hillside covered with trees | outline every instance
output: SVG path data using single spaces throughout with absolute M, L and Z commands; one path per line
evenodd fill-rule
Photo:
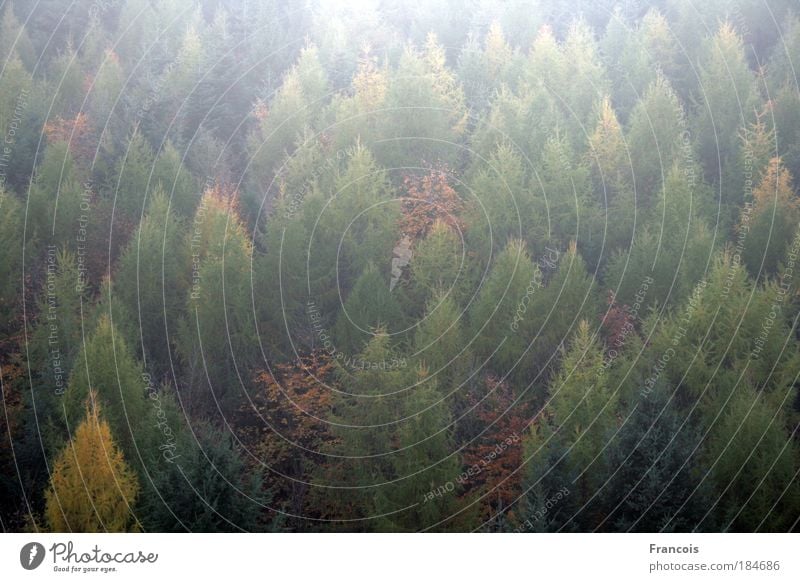
M 800 196 L 800 9 L 794 0 L 433 0 L 288 1 L 274 0 L 7 0 L 0 8 L 0 509 L 0 531 L 537 532 L 797 531 L 800 526 Z

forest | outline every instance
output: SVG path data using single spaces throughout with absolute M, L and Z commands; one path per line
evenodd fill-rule
M 800 7 L 795 0 L 73 0 L 4 0 L 0 16 L 0 532 L 777 532 L 800 531 L 800 84 Z

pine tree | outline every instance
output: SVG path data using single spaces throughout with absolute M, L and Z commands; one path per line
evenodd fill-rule
M 700 85 L 703 90 L 698 107 L 697 118 L 693 124 L 699 157 L 709 183 L 722 184 L 723 196 L 727 191 L 736 192 L 741 181 L 729 179 L 730 166 L 735 163 L 738 150 L 738 136 L 741 129 L 747 126 L 754 116 L 756 103 L 755 81 L 747 63 L 743 42 L 730 23 L 723 23 L 709 45 L 701 66 Z
M 159 187 L 167 194 L 171 210 L 176 216 L 188 218 L 193 216 L 200 197 L 198 193 L 199 189 L 194 178 L 182 164 L 179 152 L 169 141 L 161 151 L 152 169 L 151 191 Z
M 86 110 L 94 124 L 98 135 L 105 137 L 104 144 L 107 149 L 106 153 L 119 152 L 125 140 L 127 129 L 120 113 L 119 101 L 124 85 L 125 76 L 117 55 L 111 49 L 107 49 L 101 62 L 92 79 L 91 89 L 88 94 L 84 94 L 88 101 Z
M 90 394 L 85 409 L 85 416 L 75 430 L 74 437 L 55 460 L 49 489 L 46 493 L 46 508 L 45 512 L 48 528 L 55 532 L 123 532 L 138 530 L 138 523 L 132 511 L 137 499 L 139 488 L 136 476 L 125 460 L 122 452 L 113 438 L 109 424 L 102 416 L 100 404 L 95 401 L 94 394 Z
M 554 249 L 538 261 L 550 270 L 556 269 L 546 280 L 542 278 L 538 280 L 538 290 L 536 283 L 526 312 L 518 324 L 530 343 L 525 359 L 531 368 L 537 372 L 548 372 L 557 362 L 558 350 L 566 345 L 582 320 L 595 321 L 600 308 L 600 302 L 598 284 L 589 271 L 575 244 L 571 243 L 564 252 Z M 542 396 L 534 391 L 529 396 L 536 399 Z
M 77 238 L 85 235 L 79 231 L 79 218 L 82 213 L 80 207 L 84 189 L 78 182 L 78 175 L 70 152 L 66 143 L 62 142 L 48 145 L 43 161 L 37 169 L 34 181 L 29 191 L 28 213 L 31 218 L 26 230 L 26 237 L 34 246 L 55 245 L 75 252 L 77 248 Z
M 189 263 L 184 226 L 168 208 L 169 203 L 165 194 L 160 190 L 156 190 L 148 206 L 147 214 L 142 219 L 128 246 L 120 259 L 113 281 L 113 292 L 135 323 L 136 337 L 132 344 L 145 366 L 160 377 L 170 369 L 170 337 L 176 335 L 179 317 L 183 308 L 189 283 L 186 267 Z
M 467 105 L 477 113 L 487 109 L 494 94 L 504 83 L 514 87 L 524 66 L 524 56 L 514 49 L 506 40 L 503 28 L 498 20 L 494 20 L 490 25 L 481 45 L 475 36 L 470 36 L 461 51 L 458 61 L 458 73 L 463 85 Z
M 0 22 L 0 62 L 7 63 L 11 60 L 12 55 L 16 53 L 27 68 L 31 70 L 36 63 L 36 53 L 27 32 L 26 28 L 22 27 L 14 11 L 13 3 L 8 3 L 3 12 Z
M 155 160 L 153 151 L 138 128 L 133 131 L 128 141 L 125 151 L 116 168 L 115 182 L 112 191 L 115 202 L 114 207 L 115 217 L 128 228 L 132 230 L 131 224 L 136 224 L 144 213 L 150 191 L 155 185 L 152 178 Z
M 102 405 L 111 431 L 127 459 L 137 467 L 141 467 L 142 458 L 153 454 L 150 441 L 153 432 L 147 422 L 149 411 L 145 398 L 146 394 L 140 365 L 129 352 L 127 344 L 120 334 L 116 332 L 108 315 L 102 315 L 96 328 L 79 353 L 64 396 L 65 420 L 68 430 L 77 425 L 80 421 L 83 404 L 92 392 L 93 398 Z
M 377 498 L 376 510 L 380 516 L 380 531 L 399 531 L 412 532 L 430 528 L 434 531 L 441 531 L 453 527 L 452 517 L 459 505 L 455 483 L 460 473 L 460 463 L 452 441 L 451 416 L 446 402 L 441 399 L 441 390 L 434 379 L 428 377 L 424 367 L 418 370 L 416 384 L 408 390 L 402 403 L 402 423 L 396 429 L 397 452 L 391 456 L 392 473 L 396 481 L 385 487 L 386 491 Z M 440 497 L 430 493 L 442 486 L 446 490 Z
M 617 395 L 603 372 L 604 358 L 600 344 L 593 336 L 587 321 L 582 319 L 568 349 L 564 351 L 558 375 L 550 382 L 548 403 L 527 443 L 528 448 L 534 450 L 537 459 L 529 474 L 533 494 L 530 501 L 535 509 L 552 493 L 551 483 L 561 483 L 556 489 L 565 487 L 570 492 L 569 509 L 562 507 L 566 521 L 550 520 L 557 527 L 592 529 L 600 520 L 597 505 L 591 503 L 608 476 L 608 465 L 604 453 L 616 430 Z M 535 466 L 554 475 L 544 476 L 533 471 Z
M 305 204 L 303 210 L 303 223 L 310 239 L 303 250 L 304 259 L 300 271 L 305 283 L 304 295 L 311 294 L 311 298 L 320 305 L 323 313 L 333 313 L 341 304 L 341 298 L 346 296 L 364 270 L 371 264 L 385 277 L 388 285 L 393 247 L 398 239 L 398 204 L 392 200 L 392 190 L 386 174 L 376 163 L 371 153 L 362 146 L 358 145 L 349 152 L 346 168 L 336 176 L 332 191 L 315 193 Z
M 259 347 L 253 315 L 253 292 L 250 272 L 252 259 L 252 244 L 238 213 L 237 193 L 218 186 L 207 190 L 200 203 L 191 226 L 189 243 L 191 284 L 186 302 L 186 318 L 181 324 L 178 335 L 178 350 L 182 358 L 193 407 L 208 414 L 214 411 L 226 415 L 237 409 L 239 399 L 250 386 L 250 378 L 243 373 L 257 360 Z
M 533 315 L 533 303 L 541 281 L 538 266 L 533 264 L 523 242 L 512 240 L 494 262 L 490 271 L 468 313 L 470 337 L 474 338 L 474 350 L 479 362 L 491 358 L 489 366 L 502 377 L 511 374 L 522 376 L 529 370 L 532 363 L 524 353 L 529 345 L 528 329 L 524 322 Z
M 598 495 L 603 519 L 599 526 L 601 531 L 630 531 L 651 532 L 690 531 L 699 526 L 703 515 L 711 503 L 710 486 L 700 480 L 703 465 L 691 453 L 700 444 L 700 436 L 695 426 L 683 415 L 669 385 L 660 384 L 645 398 L 639 398 L 635 409 L 623 410 L 626 420 L 604 453 L 611 476 Z M 713 531 L 715 526 L 713 521 L 703 524 L 702 531 Z
M 476 277 L 474 266 L 464 247 L 464 243 L 453 229 L 444 222 L 437 221 L 425 238 L 420 241 L 414 250 L 409 264 L 411 292 L 416 300 L 424 304 L 440 289 L 448 289 L 448 294 L 457 305 L 463 304 L 473 290 Z
M 470 182 L 467 216 L 468 230 L 464 238 L 469 241 L 469 250 L 480 254 L 482 259 L 488 257 L 491 251 L 501 252 L 511 238 L 524 239 L 535 249 L 547 235 L 546 226 L 542 225 L 535 208 L 535 196 L 538 184 L 529 186 L 523 161 L 519 151 L 507 144 L 501 142 L 485 161 L 476 161 L 472 170 L 473 176 Z
M 381 327 L 390 332 L 403 330 L 404 316 L 396 300 L 389 290 L 388 282 L 375 267 L 368 266 L 359 278 L 347 298 L 339 315 L 334 329 L 335 345 L 343 357 L 350 357 L 362 351 L 377 329 Z
M 772 158 L 763 172 L 763 177 L 753 194 L 754 199 L 751 213 L 746 210 L 742 213 L 739 236 L 745 238 L 742 258 L 752 276 L 757 278 L 771 276 L 777 274 L 779 265 L 786 260 L 786 253 L 800 219 L 800 202 L 794 190 L 792 177 L 780 158 Z
M 647 90 L 631 114 L 628 138 L 637 204 L 646 208 L 651 206 L 667 175 L 675 163 L 680 161 L 682 142 L 684 137 L 685 123 L 683 108 L 669 82 L 660 74 L 656 80 Z
M 29 471 L 33 480 L 43 479 L 47 472 L 46 460 L 62 448 L 68 434 L 62 406 L 74 365 L 84 365 L 77 357 L 83 343 L 82 309 L 88 305 L 88 297 L 75 289 L 78 276 L 76 260 L 69 252 L 48 249 L 46 261 L 45 286 L 37 302 L 40 317 L 33 330 L 28 351 L 28 368 L 32 374 L 29 391 L 26 395 L 28 402 L 26 409 L 26 449 L 30 447 L 28 454 L 30 461 Z
M 376 141 L 381 139 L 383 111 L 388 92 L 389 82 L 389 71 L 387 66 L 378 66 L 375 57 L 367 54 L 360 57 L 358 67 L 352 81 L 352 97 L 336 97 L 332 106 L 335 110 L 336 122 L 333 128 L 335 144 L 338 152 L 350 147 L 359 142 L 369 148 L 374 148 Z
M 599 50 L 592 30 L 585 21 L 577 20 L 570 27 L 562 48 L 564 61 L 567 67 L 565 84 L 551 87 L 556 93 L 565 96 L 565 103 L 568 135 L 577 143 L 583 144 L 585 132 L 585 127 L 593 121 L 595 104 L 609 91 L 610 87 L 604 64 L 600 57 Z
M 800 515 L 800 490 L 794 478 L 797 468 L 797 444 L 784 432 L 785 418 L 776 409 L 776 400 L 754 386 L 744 384 L 737 389 L 724 407 L 720 406 L 720 420 L 712 425 L 702 455 L 702 465 L 710 468 L 709 477 L 714 488 L 713 502 L 707 509 L 703 517 L 708 520 L 718 515 L 722 531 L 789 531 Z
M 249 192 L 262 192 L 267 188 L 287 153 L 292 153 L 298 136 L 309 126 L 313 126 L 316 116 L 324 104 L 322 100 L 327 93 L 327 80 L 320 64 L 316 47 L 310 46 L 303 50 L 296 64 L 286 75 L 281 86 L 268 106 L 257 109 L 259 125 L 258 130 L 250 137 L 248 149 L 253 159 L 249 169 Z
M 24 127 L 19 117 L 24 115 L 28 99 L 31 95 L 33 82 L 30 74 L 25 68 L 16 53 L 12 52 L 8 61 L 4 60 L 0 75 L 0 129 L 2 129 L 6 146 L 15 141 L 17 128 Z
M 643 299 L 646 305 L 657 305 L 663 307 L 673 301 L 684 299 L 706 271 L 713 253 L 712 237 L 706 216 L 711 213 L 712 196 L 707 187 L 693 182 L 694 172 L 688 173 L 677 165 L 668 173 L 665 184 L 656 199 L 656 205 L 644 227 L 636 237 L 628 252 L 620 251 L 610 259 L 605 277 L 606 285 L 613 290 L 618 301 L 623 304 L 633 305 L 643 286 L 648 285 Z
M 462 318 L 464 314 L 459 308 L 449 292 L 438 289 L 427 302 L 425 314 L 418 326 L 414 338 L 415 355 L 428 372 L 431 379 L 439 388 L 443 397 L 447 398 L 450 403 L 463 403 L 463 394 L 466 390 L 465 386 L 470 372 L 471 350 L 467 344 L 469 339 L 464 335 Z
M 633 186 L 633 175 L 629 150 L 620 124 L 608 96 L 600 102 L 597 114 L 599 119 L 593 133 L 589 138 L 589 148 L 585 155 L 590 169 L 595 203 L 605 210 L 604 231 L 602 242 L 594 243 L 595 248 L 600 244 L 607 254 L 617 248 L 629 247 L 633 237 L 636 212 L 636 203 Z M 599 230 L 601 225 L 596 224 L 594 229 Z M 598 224 L 601 219 L 598 211 Z
M 547 142 L 543 149 L 541 164 L 536 167 L 536 182 L 532 187 L 535 200 L 533 210 L 536 220 L 535 232 L 547 233 L 544 237 L 534 242 L 533 248 L 537 253 L 542 252 L 547 244 L 565 247 L 571 240 L 576 240 L 584 257 L 592 264 L 596 263 L 602 241 L 602 227 L 599 206 L 593 197 L 589 170 L 575 153 L 567 141 L 554 137 Z
M 374 146 L 376 157 L 384 167 L 409 168 L 420 168 L 428 164 L 451 163 L 460 155 L 458 145 L 465 130 L 467 115 L 465 108 L 463 92 L 452 72 L 446 67 L 444 50 L 432 32 L 427 38 L 422 53 L 408 46 L 400 58 L 397 70 L 390 78 L 387 91 L 383 126 L 380 131 L 383 142 Z
M 22 254 L 21 236 L 22 232 L 21 223 L 22 208 L 17 199 L 0 187 L 0 246 L 5 249 L 3 255 L 0 259 L 0 333 L 4 337 L 14 329 L 13 320 L 20 300 L 23 283 L 19 278 L 21 272 Z
M 334 403 L 332 431 L 336 439 L 335 451 L 338 462 L 325 465 L 320 469 L 320 482 L 332 488 L 315 488 L 311 493 L 311 504 L 324 518 L 351 520 L 342 527 L 362 531 L 375 528 L 375 522 L 379 517 L 378 507 L 386 503 L 386 492 L 393 475 L 392 456 L 397 452 L 393 444 L 398 428 L 395 421 L 402 418 L 402 403 L 405 396 L 404 392 L 414 382 L 408 369 L 390 365 L 396 358 L 389 336 L 379 330 L 358 357 L 359 368 L 354 371 L 343 365 L 337 374 L 339 388 Z
M 261 479 L 247 471 L 243 457 L 230 435 L 204 422 L 199 422 L 181 433 L 176 446 L 176 458 L 154 473 L 153 492 L 143 499 L 141 513 L 142 525 L 150 532 L 252 532 L 263 528 L 265 516 L 269 515 L 270 498 L 261 493 Z

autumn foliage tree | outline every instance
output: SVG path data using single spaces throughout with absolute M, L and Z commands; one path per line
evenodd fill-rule
M 490 373 L 481 384 L 482 390 L 470 392 L 469 422 L 475 434 L 470 435 L 463 455 L 463 464 L 468 476 L 462 493 L 465 498 L 477 502 L 481 518 L 485 520 L 513 518 L 515 513 L 513 506 L 521 491 L 523 450 L 522 441 L 527 424 L 528 408 L 525 402 L 516 396 L 510 383 Z M 476 472 L 474 476 L 470 476 L 469 470 Z
M 324 462 L 323 451 L 333 444 L 333 436 L 326 421 L 331 412 L 333 397 L 334 363 L 325 351 L 316 351 L 300 357 L 294 362 L 274 363 L 267 369 L 258 373 L 256 379 L 256 391 L 251 402 L 241 407 L 237 416 L 238 434 L 250 453 L 247 464 L 253 472 L 264 474 L 264 484 L 272 490 L 274 503 L 285 507 L 297 516 L 303 512 L 309 485 L 305 478 L 317 463 Z
M 116 532 L 135 531 L 138 525 L 132 511 L 139 492 L 137 477 L 125 460 L 123 455 L 112 436 L 109 424 L 102 416 L 101 407 L 91 393 L 85 409 L 85 416 L 75 431 L 73 438 L 56 459 L 53 468 L 50 487 L 46 493 L 46 504 L 45 515 L 48 528 L 55 532 Z
M 780 264 L 786 260 L 786 250 L 791 244 L 792 237 L 800 220 L 800 201 L 794 189 L 792 177 L 780 158 L 775 158 L 770 160 L 764 171 L 763 177 L 753 194 L 753 203 L 752 216 L 748 213 L 743 213 L 739 230 L 745 241 L 743 259 L 751 275 L 755 277 L 776 274 Z
M 448 181 L 447 169 L 439 165 L 421 176 L 408 175 L 404 180 L 406 195 L 403 200 L 400 230 L 407 236 L 415 240 L 420 240 L 428 234 L 436 222 L 440 221 L 457 230 L 461 230 L 463 226 L 459 217 L 463 204 L 458 194 Z

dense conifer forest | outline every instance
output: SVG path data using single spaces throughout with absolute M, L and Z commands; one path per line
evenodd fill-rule
M 795 0 L 361 0 L 354 2 L 323 0 L 5 0 L 0 8 L 0 531 L 285 532 L 582 532 L 797 531 L 800 518 L 800 333 L 800 86 L 800 7 Z

